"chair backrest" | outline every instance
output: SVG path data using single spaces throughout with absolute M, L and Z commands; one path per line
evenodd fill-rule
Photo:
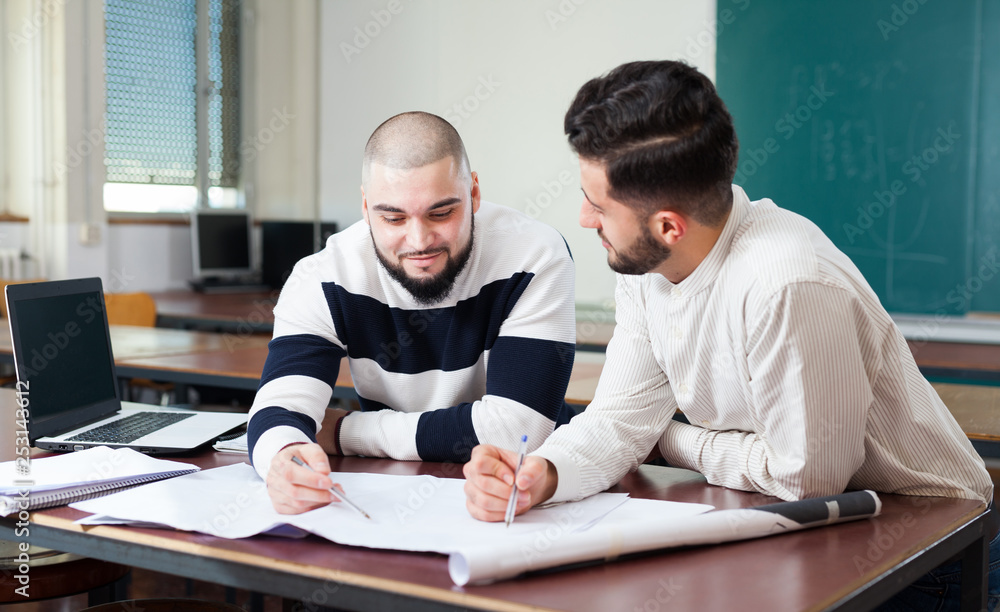
M 105 299 L 108 321 L 109 325 L 130 325 L 148 327 L 156 326 L 156 305 L 154 300 L 148 293 L 142 292 L 134 293 L 105 294 Z
M 5 295 L 5 290 L 7 285 L 40 282 L 41 282 L 45 279 L 15 280 L 10 280 L 0 279 L 0 318 L 7 318 L 7 311 Z

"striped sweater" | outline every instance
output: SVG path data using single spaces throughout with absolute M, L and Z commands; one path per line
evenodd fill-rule
M 674 285 L 658 274 L 618 277 L 616 324 L 595 398 L 585 412 L 551 436 L 536 453 L 553 462 L 559 477 L 555 500 L 576 499 L 606 489 L 633 468 L 657 445 L 670 464 L 699 471 L 713 484 L 769 494 L 788 500 L 839 493 L 847 489 L 869 489 L 889 493 L 991 500 L 992 484 L 983 462 L 932 387 L 920 373 L 905 340 L 857 268 L 813 223 L 766 200 L 751 203 L 742 189 L 734 186 L 734 205 L 724 229 L 710 253 L 688 277 Z M 670 420 L 678 406 L 691 424 Z
M 482 201 L 476 216 L 474 248 L 449 297 L 431 307 L 421 305 L 378 264 L 368 226 L 362 221 L 331 237 L 323 251 L 299 261 L 285 285 L 275 308 L 274 334 L 248 424 L 251 460 L 263 478 L 275 453 L 289 443 L 313 441 L 330 399 L 342 359 L 347 360 L 363 412 L 344 417 L 338 438 L 344 453 L 409 460 L 465 461 L 478 442 L 514 449 L 524 433 L 533 449 L 570 415 L 563 401 L 573 364 L 575 343 L 574 268 L 567 244 L 556 230 L 512 209 Z

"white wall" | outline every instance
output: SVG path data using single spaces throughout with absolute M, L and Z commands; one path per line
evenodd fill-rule
M 186 288 L 188 280 L 193 277 L 193 271 L 190 227 L 185 225 L 112 224 L 107 227 L 108 258 L 109 262 L 108 274 L 104 281 L 106 291 L 122 292 L 129 291 L 154 291 Z
M 248 205 L 258 218 L 312 219 L 320 207 L 322 218 L 346 225 L 360 218 L 360 160 L 365 140 L 379 123 L 395 113 L 419 108 L 451 119 L 462 133 L 487 199 L 516 207 L 557 227 L 568 238 L 577 261 L 579 302 L 606 303 L 613 294 L 613 278 L 595 235 L 576 226 L 579 196 L 576 164 L 561 133 L 562 116 L 580 84 L 626 60 L 691 56 L 692 63 L 713 77 L 715 52 L 713 36 L 715 0 L 510 0 L 506 1 L 410 0 L 246 0 L 246 112 L 241 150 L 255 158 L 244 165 Z M 140 288 L 154 290 L 182 286 L 191 273 L 188 229 L 175 226 L 109 225 L 102 207 L 103 25 L 102 0 L 44 3 L 34 0 L 2 1 L 6 45 L 3 60 L 5 174 L 1 211 L 29 217 L 30 225 L 3 233 L 42 255 L 47 265 L 38 272 L 50 278 L 98 275 L 111 284 L 116 272 L 137 270 Z M 99 239 L 85 244 L 80 238 L 82 224 L 95 226 Z
M 359 188 L 362 149 L 369 135 L 383 120 L 401 111 L 420 110 L 434 112 L 453 122 L 464 138 L 473 168 L 479 172 L 484 198 L 518 208 L 558 228 L 568 240 L 577 264 L 577 302 L 607 304 L 613 298 L 614 278 L 606 263 L 606 255 L 593 231 L 580 229 L 577 222 L 580 199 L 578 167 L 562 132 L 563 115 L 581 84 L 623 62 L 642 59 L 686 59 L 713 79 L 715 63 L 714 24 L 716 6 L 714 0 L 636 0 L 625 2 L 590 0 L 508 0 L 501 2 L 374 0 L 368 3 L 321 0 L 320 199 L 324 218 L 337 219 L 343 226 L 361 218 Z
M 317 81 L 319 54 L 318 0 L 248 0 L 244 11 L 251 19 L 244 21 L 242 33 L 247 39 L 244 47 L 243 130 L 241 141 L 244 185 L 249 188 L 248 208 L 260 219 L 314 219 L 316 206 L 318 126 L 317 119 L 318 86 Z

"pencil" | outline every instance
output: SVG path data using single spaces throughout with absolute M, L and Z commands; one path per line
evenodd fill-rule
M 367 513 L 351 500 L 342 492 L 331 487 L 330 492 L 349 506 L 369 520 L 373 520 Z M 304 462 L 297 456 L 293 456 L 292 461 L 298 465 L 305 467 L 311 471 L 315 471 L 309 465 Z

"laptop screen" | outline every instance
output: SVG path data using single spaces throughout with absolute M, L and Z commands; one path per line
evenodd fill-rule
M 98 283 L 95 290 L 65 293 L 51 290 L 57 283 L 44 283 L 37 285 L 17 285 L 8 287 L 8 295 L 18 379 L 27 385 L 30 415 L 30 436 L 32 440 L 57 433 L 115 412 L 120 408 L 102 294 L 98 279 L 91 279 Z M 63 285 L 68 290 L 83 288 L 79 285 Z

